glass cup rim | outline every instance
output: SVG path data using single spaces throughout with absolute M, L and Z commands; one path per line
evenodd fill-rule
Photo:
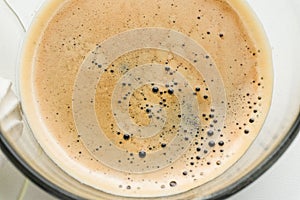
M 265 160 L 260 163 L 253 169 L 244 176 L 237 181 L 215 193 L 211 195 L 208 199 L 219 200 L 230 197 L 243 189 L 256 180 L 272 166 L 282 155 L 287 149 L 294 140 L 298 134 L 300 129 L 300 110 L 297 117 L 295 121 L 281 142 L 278 143 L 278 144 Z M 3 152 L 16 168 L 20 171 L 34 183 L 42 189 L 52 195 L 58 198 L 67 199 L 73 200 L 82 199 L 82 198 L 69 192 L 64 189 L 59 187 L 48 180 L 32 168 L 30 166 L 13 148 L 9 143 L 4 136 L 0 130 L 0 147 Z M 133 196 L 127 199 L 135 199 Z M 144 198 L 147 199 L 152 199 L 150 198 Z

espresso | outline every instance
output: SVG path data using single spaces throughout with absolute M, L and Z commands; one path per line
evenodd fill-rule
M 39 14 L 32 26 L 25 45 L 21 73 L 21 92 L 23 107 L 29 123 L 38 142 L 51 159 L 68 174 L 83 183 L 105 192 L 123 196 L 148 197 L 172 195 L 187 191 L 214 179 L 233 165 L 247 150 L 259 132 L 267 115 L 271 100 L 272 86 L 272 70 L 270 50 L 265 35 L 257 20 L 246 4 L 236 1 L 195 0 L 181 1 L 111 1 L 69 0 L 48 2 Z

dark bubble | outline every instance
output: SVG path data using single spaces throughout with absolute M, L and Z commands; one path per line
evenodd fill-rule
M 245 134 L 249 134 L 250 131 L 246 129 L 245 131 L 244 129 L 244 132 Z
M 250 118 L 249 121 L 250 123 L 254 123 L 255 120 L 252 118 Z
M 186 172 L 185 170 L 182 174 L 185 176 L 188 174 L 187 170 Z
M 145 158 L 146 156 L 146 152 L 144 151 L 140 151 L 139 154 L 140 159 L 141 158 Z
M 165 142 L 164 144 L 163 142 L 161 145 L 162 148 L 165 148 L 166 146 Z
M 174 187 L 178 184 L 177 183 L 176 181 L 172 181 L 168 184 L 172 187 Z
M 195 90 L 197 92 L 198 92 L 202 89 L 200 87 L 196 87 Z
M 159 88 L 157 87 L 153 87 L 152 90 L 153 93 L 157 93 L 159 90 Z
M 208 143 L 210 147 L 214 147 L 215 146 L 215 142 L 213 141 L 209 141 L 209 143 Z
M 224 144 L 224 142 L 223 141 L 219 141 L 218 145 L 219 143 L 219 146 L 223 146 Z
M 207 133 L 208 136 L 212 136 L 214 133 L 214 131 L 212 130 L 208 130 Z
M 172 95 L 174 92 L 175 91 L 171 88 L 168 89 L 168 94 Z
M 130 135 L 128 134 L 124 134 L 123 137 L 124 140 L 129 140 L 130 139 Z
M 168 66 L 166 66 L 165 69 L 166 71 L 170 71 L 170 67 Z

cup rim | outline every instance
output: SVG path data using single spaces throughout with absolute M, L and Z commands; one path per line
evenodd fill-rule
M 256 180 L 274 164 L 282 155 L 287 149 L 294 140 L 298 134 L 300 129 L 300 110 L 297 117 L 295 121 L 283 139 L 267 157 L 267 158 L 260 163 L 253 169 L 240 179 L 234 183 L 222 189 L 215 193 L 211 194 L 207 199 L 218 200 L 224 199 L 229 197 L 235 194 L 243 189 Z M 16 168 L 20 171 L 34 183 L 39 187 L 48 193 L 58 198 L 69 200 L 73 200 L 82 199 L 82 198 L 67 191 L 59 187 L 48 180 L 32 168 L 30 166 L 12 147 L 0 131 L 0 147 L 3 152 Z M 135 199 L 133 196 L 129 199 Z

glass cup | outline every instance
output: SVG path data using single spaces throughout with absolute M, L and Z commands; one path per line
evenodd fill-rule
M 269 113 L 259 134 L 245 154 L 232 166 L 219 176 L 208 182 L 193 189 L 173 196 L 157 197 L 156 199 L 223 199 L 239 191 L 251 183 L 271 167 L 284 152 L 297 135 L 299 131 L 300 123 L 300 80 L 298 76 L 300 72 L 299 63 L 300 42 L 299 38 L 300 32 L 300 4 L 297 0 L 281 1 L 263 0 L 248 0 L 249 5 L 253 8 L 265 30 L 272 49 L 274 77 L 273 97 Z M 22 115 L 23 121 L 21 126 L 18 122 L 16 126 L 8 130 L 1 128 L 0 141 L 1 149 L 10 161 L 26 176 L 40 187 L 49 193 L 61 199 L 126 199 L 130 197 L 115 196 L 101 191 L 82 183 L 70 176 L 53 162 L 44 151 L 35 138 L 26 120 L 26 116 Z M 0 37 L 0 71 L 1 77 L 11 80 L 15 87 L 11 87 L 18 97 L 10 99 L 7 102 L 15 102 L 19 97 L 19 70 L 22 45 L 32 21 L 41 7 L 46 1 L 42 0 L 18 1 L 12 1 L 1 0 L 0 5 L 0 22 L 1 26 Z M 22 113 L 22 101 L 19 108 L 17 103 L 12 111 L 17 112 L 20 107 L 21 113 L 13 115 L 20 121 Z M 7 105 L 0 104 L 2 107 Z

